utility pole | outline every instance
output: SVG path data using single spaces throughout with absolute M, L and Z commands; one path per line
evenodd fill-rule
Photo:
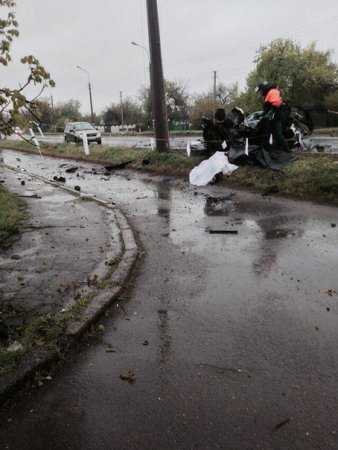
M 78 65 L 76 67 L 81 70 L 87 73 L 88 79 L 89 96 L 90 100 L 91 117 L 91 121 L 93 125 L 94 123 L 94 119 L 93 108 L 92 97 L 91 86 L 89 72 L 85 69 Z
M 214 106 L 214 111 L 213 115 L 215 119 L 216 105 L 216 85 L 217 77 L 217 73 L 218 72 L 214 71 L 214 96 L 213 100 Z
M 147 0 L 148 32 L 149 36 L 150 62 L 150 67 L 151 73 L 150 78 L 151 82 L 152 106 L 153 117 L 155 124 L 156 150 L 159 152 L 164 152 L 169 150 L 169 139 L 167 115 L 166 109 L 165 96 L 163 73 L 159 27 L 157 0 Z
M 94 118 L 93 109 L 92 98 L 91 85 L 89 80 L 88 82 L 89 92 L 90 100 L 91 116 L 91 121 L 93 125 L 94 123 Z
M 124 121 L 123 108 L 123 104 L 122 91 L 120 91 L 120 101 L 121 117 L 121 122 L 122 132 L 123 134 L 124 125 Z
M 53 97 L 51 94 L 50 99 L 51 103 L 50 116 L 51 128 L 52 130 L 53 120 L 54 106 L 53 101 Z

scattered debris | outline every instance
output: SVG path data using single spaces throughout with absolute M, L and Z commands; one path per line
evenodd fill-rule
M 31 195 L 18 195 L 18 197 L 25 198 L 29 198 L 42 199 L 40 198 L 42 197 L 37 194 L 33 194 Z
M 105 351 L 108 353 L 114 353 L 118 351 L 116 349 L 112 347 L 108 347 Z
M 105 169 L 108 171 L 119 169 L 123 169 L 124 168 L 129 164 L 133 161 L 132 160 L 128 160 L 126 161 L 112 165 L 105 166 Z
M 66 174 L 67 173 L 74 173 L 80 168 L 76 167 L 71 167 L 67 169 L 65 169 Z
M 336 223 L 331 223 L 331 227 L 334 228 L 336 227 Z
M 228 230 L 230 229 L 224 230 L 219 230 L 207 229 L 207 232 L 208 230 L 210 234 L 238 234 L 238 230 Z
M 206 198 L 206 202 L 207 204 L 214 203 L 219 203 L 227 201 L 231 201 L 232 199 L 236 194 L 234 193 L 230 193 L 228 196 L 224 197 L 217 197 L 207 196 Z
M 21 256 L 19 255 L 15 255 L 17 254 L 11 256 L 12 261 L 13 260 L 20 260 L 21 258 Z
M 285 425 L 290 422 L 290 419 L 288 418 L 284 420 L 275 426 L 273 427 L 272 431 L 274 432 L 276 431 Z
M 25 181 L 23 179 L 21 182 L 21 185 L 25 185 Z
M 58 177 L 59 176 L 54 176 L 53 179 L 55 181 L 65 183 L 66 181 L 65 177 L 60 176 Z
M 135 382 L 136 380 L 136 378 L 134 370 L 131 369 L 130 368 L 126 374 L 120 374 L 120 379 L 124 381 L 128 381 L 131 384 Z
M 80 186 L 77 185 L 73 188 L 77 191 L 80 191 L 81 190 Z
M 336 293 L 338 292 L 334 289 L 329 289 L 325 292 L 329 295 L 331 296 Z
M 145 199 L 149 196 L 145 195 L 144 196 L 136 197 L 137 200 L 141 199 Z
M 149 345 L 149 341 L 148 340 L 144 340 L 143 344 L 144 346 L 148 346 Z

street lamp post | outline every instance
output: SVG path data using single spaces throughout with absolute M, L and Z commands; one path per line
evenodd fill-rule
M 154 95 L 153 94 L 153 86 L 152 75 L 151 62 L 150 55 L 148 49 L 144 46 L 132 41 L 131 44 L 135 46 L 139 47 L 146 51 L 148 57 L 149 75 L 149 90 L 150 102 L 152 106 L 152 118 L 150 119 L 154 119 L 153 104 Z
M 94 123 L 94 119 L 93 108 L 92 99 L 91 86 L 89 72 L 85 69 L 78 65 L 77 64 L 77 68 L 87 73 L 88 79 L 89 96 L 90 100 L 91 116 L 92 125 Z
M 150 55 L 148 49 L 144 46 L 137 43 L 133 41 L 130 43 L 135 46 L 139 47 L 146 51 L 148 58 L 148 64 L 149 74 L 149 78 L 150 90 L 151 88 L 151 68 Z

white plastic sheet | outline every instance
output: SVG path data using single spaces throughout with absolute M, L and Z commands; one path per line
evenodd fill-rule
M 227 156 L 222 152 L 215 152 L 215 154 L 208 159 L 203 161 L 190 172 L 189 177 L 190 184 L 198 186 L 203 186 L 208 184 L 213 179 L 216 174 L 221 172 L 225 175 L 228 175 L 238 168 L 236 165 L 229 163 Z

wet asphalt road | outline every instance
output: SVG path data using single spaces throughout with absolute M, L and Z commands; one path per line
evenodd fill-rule
M 338 293 L 327 294 L 328 289 L 338 289 L 337 272 L 338 209 L 241 193 L 214 186 L 196 189 L 176 184 L 169 179 L 139 177 L 126 173 L 108 178 L 87 173 L 89 167 L 81 163 L 80 177 L 67 177 L 69 186 L 80 185 L 82 190 L 120 204 L 137 231 L 139 240 L 145 252 L 123 297 L 102 322 L 105 328 L 102 336 L 91 337 L 79 352 L 70 356 L 53 380 L 25 396 L 1 416 L 0 449 L 334 449 L 338 447 L 337 381 Z M 4 152 L 4 161 L 48 177 L 64 173 L 58 168 L 63 161 L 20 155 Z M 119 378 L 131 368 L 137 380 L 132 384 Z M 238 234 L 209 234 L 208 229 L 237 230 Z M 206 201 L 206 195 L 226 198 L 220 202 Z M 116 349 L 115 353 L 105 352 L 110 344 Z

